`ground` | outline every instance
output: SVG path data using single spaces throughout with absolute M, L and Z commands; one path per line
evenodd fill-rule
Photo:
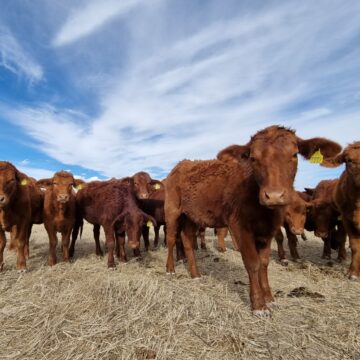
M 227 239 L 228 251 L 223 254 L 215 250 L 212 230 L 207 231 L 207 250 L 197 250 L 198 267 L 204 275 L 200 280 L 191 280 L 184 264 L 176 265 L 176 276 L 166 276 L 165 269 L 167 249 L 145 252 L 141 261 L 136 261 L 128 251 L 130 261 L 126 264 L 118 264 L 115 271 L 106 270 L 106 258 L 96 258 L 91 225 L 85 225 L 82 239 L 78 241 L 74 261 L 69 264 L 64 263 L 58 250 L 58 265 L 51 268 L 47 266 L 48 242 L 44 227 L 34 226 L 30 245 L 29 273 L 19 275 L 15 269 L 15 253 L 5 250 L 6 266 L 0 277 L 0 359 L 244 359 L 360 359 L 360 283 L 347 280 L 344 275 L 348 265 L 321 259 L 322 242 L 308 234 L 309 241 L 300 241 L 298 249 L 305 261 L 295 263 L 290 261 L 286 268 L 277 261 L 274 241 L 271 265 L 269 269 L 270 282 L 279 307 L 272 312 L 272 318 L 267 320 L 257 319 L 251 315 L 248 294 L 248 279 L 239 253 L 232 250 L 231 240 Z

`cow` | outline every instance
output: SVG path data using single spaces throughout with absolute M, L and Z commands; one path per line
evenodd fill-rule
M 108 251 L 108 268 L 111 269 L 115 268 L 114 255 L 115 240 L 117 242 L 120 261 L 125 262 L 127 261 L 125 250 L 125 231 L 128 237 L 128 243 L 129 247 L 135 250 L 139 249 L 142 227 L 150 221 L 154 227 L 157 225 L 156 220 L 151 216 L 145 213 L 138 207 L 138 203 L 135 192 L 132 178 L 125 179 L 104 181 L 96 181 L 88 183 L 83 189 L 79 190 L 76 197 L 78 218 L 85 219 L 90 223 L 97 226 L 97 230 L 102 226 L 105 232 L 106 244 Z M 74 248 L 75 241 L 73 237 L 71 247 Z
M 352 257 L 350 266 L 348 271 L 348 275 L 351 280 L 357 280 L 360 276 L 360 141 L 357 141 L 347 146 L 339 155 L 324 160 L 324 165 L 330 167 L 336 167 L 345 164 L 345 168 L 338 181 L 333 192 L 333 200 L 336 207 L 340 214 L 346 232 L 349 237 L 351 251 Z
M 69 259 L 69 246 L 71 233 L 75 222 L 75 195 L 74 188 L 83 182 L 82 180 L 74 179 L 73 175 L 69 172 L 62 170 L 54 174 L 52 178 L 41 179 L 37 181 L 37 186 L 45 188 L 43 216 L 44 225 L 48 235 L 49 241 L 49 255 L 48 262 L 49 266 L 54 266 L 57 262 L 56 249 L 58 240 L 57 233 L 61 233 L 61 241 L 63 260 L 68 263 Z
M 16 267 L 19 272 L 26 272 L 26 259 L 29 255 L 29 239 L 32 223 L 39 221 L 41 222 L 41 218 L 37 218 L 37 210 L 36 205 L 42 206 L 42 202 L 41 195 L 37 196 L 36 191 L 32 185 L 28 176 L 22 173 L 12 164 L 6 161 L 0 161 L 0 272 L 4 266 L 3 254 L 6 244 L 6 239 L 5 232 L 11 232 L 12 240 L 12 244 L 16 246 L 17 250 L 17 260 Z
M 296 260 L 300 258 L 297 249 L 297 235 L 301 235 L 304 233 L 304 229 L 307 215 L 310 210 L 312 206 L 311 197 L 305 193 L 299 192 L 297 191 L 292 194 L 290 203 L 284 208 L 285 214 L 283 226 L 285 230 L 287 236 L 290 253 L 293 260 Z M 281 263 L 285 265 L 287 264 L 287 260 L 283 246 L 284 237 L 281 228 L 275 233 L 275 239 L 277 243 L 278 255 Z
M 338 183 L 339 179 L 334 179 L 332 180 L 326 180 L 320 181 L 318 185 L 313 189 L 306 188 L 307 193 L 312 195 L 312 202 L 313 206 L 309 215 L 311 217 L 313 225 L 313 230 L 316 236 L 321 238 L 324 242 L 323 253 L 322 258 L 327 259 L 331 259 L 331 249 L 338 250 L 338 261 L 340 262 L 346 259 L 346 251 L 345 247 L 346 239 L 346 232 L 340 217 L 340 213 L 337 209 L 333 199 L 333 193 Z
M 342 150 L 340 145 L 327 139 L 315 138 L 304 140 L 296 136 L 295 131 L 279 126 L 272 126 L 256 133 L 246 145 L 233 145 L 219 152 L 217 160 L 192 161 L 184 160 L 177 164 L 166 178 L 165 193 L 165 216 L 167 231 L 168 255 L 166 270 L 169 275 L 175 272 L 173 252 L 177 232 L 180 230 L 190 273 L 193 278 L 201 277 L 195 259 L 192 243 L 198 226 L 219 227 L 229 227 L 231 233 L 238 245 L 250 280 L 250 300 L 254 315 L 262 317 L 270 316 L 269 307 L 274 301 L 268 281 L 267 267 L 268 268 L 271 240 L 284 220 L 283 207 L 289 203 L 297 168 L 298 154 L 308 159 L 319 149 L 325 157 L 334 156 Z M 225 157 L 232 157 L 239 161 L 220 161 Z

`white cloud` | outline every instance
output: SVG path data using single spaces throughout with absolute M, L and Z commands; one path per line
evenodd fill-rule
M 57 47 L 69 44 L 89 35 L 97 30 L 107 22 L 117 16 L 123 15 L 140 3 L 144 0 L 104 0 L 100 1 L 96 0 L 91 0 L 86 6 L 73 10 L 68 18 L 55 37 L 52 44 Z
M 41 66 L 25 51 L 12 34 L 8 29 L 0 25 L 0 65 L 13 73 L 17 75 L 23 75 L 27 77 L 30 81 L 38 81 L 42 79 L 43 75 L 43 71 Z
M 359 77 L 359 64 L 351 58 L 359 52 L 356 45 L 344 47 L 356 39 L 360 26 L 353 4 L 348 6 L 336 1 L 331 5 L 323 2 L 282 5 L 278 7 L 270 6 L 254 13 L 236 14 L 232 18 L 199 25 L 194 31 L 183 30 L 162 39 L 169 23 L 165 13 L 155 17 L 160 30 L 153 32 L 154 14 L 146 12 L 135 12 L 128 21 L 130 34 L 135 34 L 130 45 L 130 53 L 122 54 L 130 59 L 122 74 L 110 73 L 113 78 L 99 96 L 99 113 L 91 116 L 49 106 L 2 108 L 4 116 L 20 125 L 35 141 L 35 146 L 53 158 L 65 164 L 73 164 L 96 170 L 107 177 L 128 175 L 140 170 L 148 170 L 153 173 L 166 173 L 178 161 L 184 158 L 213 158 L 220 149 L 232 143 L 244 143 L 260 128 L 276 123 L 293 126 L 301 137 L 326 136 L 345 144 L 353 139 L 360 130 L 360 108 L 342 102 L 354 97 Z M 59 46 L 73 41 L 91 33 L 111 18 L 115 8 L 115 2 L 107 1 L 100 12 L 98 22 L 96 9 L 104 3 L 91 2 L 89 6 L 72 14 L 54 41 Z M 314 167 L 301 169 L 296 183 L 303 187 L 301 174 L 311 174 L 313 179 L 323 176 L 320 169 Z M 101 47 L 93 50 L 94 56 L 101 56 Z M 329 36 L 334 30 L 336 23 L 336 36 Z

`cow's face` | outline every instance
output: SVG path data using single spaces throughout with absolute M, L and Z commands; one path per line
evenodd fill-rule
M 57 201 L 64 204 L 68 202 L 70 199 L 72 195 L 73 190 L 73 186 L 75 186 L 75 181 L 72 175 L 73 174 L 71 174 L 67 172 L 63 171 L 55 174 L 52 181 L 52 187 Z
M 140 173 L 136 173 L 133 177 L 133 182 L 134 186 L 135 194 L 138 199 L 148 199 L 151 193 L 155 191 L 161 187 L 161 182 L 156 180 L 153 180 L 148 173 L 144 172 L 138 172 Z
M 312 206 L 312 204 L 304 200 L 299 196 L 295 193 L 291 196 L 291 200 L 290 204 L 285 207 L 285 219 L 288 225 L 291 232 L 296 235 L 300 235 L 303 233 L 307 214 L 310 210 Z
M 311 216 L 313 220 L 315 228 L 314 232 L 317 237 L 323 238 L 327 238 L 329 235 L 329 231 L 333 217 L 334 217 L 334 211 L 330 203 L 322 202 L 318 200 L 313 200 L 313 207 L 311 211 Z
M 251 167 L 255 179 L 259 187 L 259 204 L 272 208 L 276 206 L 282 206 L 290 204 L 290 195 L 293 190 L 293 184 L 297 169 L 298 153 L 309 160 L 313 154 L 320 149 L 324 157 L 329 157 L 337 154 L 342 150 L 340 145 L 327 139 L 319 138 L 304 140 L 297 137 L 293 131 L 279 126 L 272 126 L 259 132 L 252 137 L 250 142 L 246 145 L 241 146 L 235 145 L 225 149 L 218 154 L 218 157 L 221 161 L 226 155 L 229 162 L 229 157 L 237 158 L 240 161 L 246 160 Z
M 0 162 L 0 208 L 8 205 L 16 191 L 18 185 L 19 179 L 17 175 L 17 169 L 9 163 L 5 162 Z

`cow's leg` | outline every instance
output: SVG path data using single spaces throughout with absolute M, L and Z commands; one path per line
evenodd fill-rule
M 163 226 L 164 236 L 164 247 L 167 247 L 167 229 L 166 225 Z
M 297 246 L 298 241 L 296 235 L 292 233 L 287 223 L 285 221 L 284 226 L 285 230 L 288 241 L 288 245 L 291 257 L 292 257 L 292 259 L 296 261 L 296 260 L 300 259 L 300 257 L 298 253 Z
M 96 255 L 99 256 L 103 256 L 103 252 L 101 248 L 100 239 L 100 225 L 95 224 L 93 227 L 93 234 L 95 242 L 96 250 Z
M 350 246 L 352 254 L 352 259 L 351 264 L 349 270 L 349 278 L 352 279 L 356 279 L 360 277 L 360 236 L 356 236 L 352 234 L 349 234 Z
M 57 263 L 56 250 L 58 240 L 57 237 L 56 230 L 51 226 L 47 224 L 45 224 L 45 228 L 48 234 L 49 240 L 49 255 L 48 264 L 51 266 L 55 265 Z
M 78 219 L 77 219 L 75 223 L 72 231 L 71 242 L 69 249 L 69 256 L 72 258 L 74 255 L 75 245 L 78 235 L 80 227 L 80 223 Z
M 108 251 L 108 268 L 110 268 L 110 269 L 115 267 L 114 255 L 115 239 L 115 235 L 114 231 L 113 226 L 109 225 L 108 225 L 104 226 L 105 237 L 106 239 L 106 244 Z
M 199 249 L 198 244 L 198 240 L 197 238 L 199 233 L 197 230 L 195 238 L 192 237 L 192 246 L 194 250 L 198 250 Z M 181 234 L 180 235 L 181 237 Z
M 186 219 L 182 227 L 181 232 L 181 237 L 185 252 L 186 257 L 188 262 L 188 268 L 192 278 L 201 277 L 197 267 L 194 250 L 193 244 L 196 239 L 197 233 L 197 226 L 190 219 Z
M 16 231 L 16 226 L 13 226 L 10 232 L 10 237 L 9 250 L 15 250 L 17 248 L 16 241 L 16 235 L 15 237 Z
M 217 242 L 217 250 L 220 252 L 226 252 L 225 239 L 226 236 L 228 232 L 228 228 L 226 227 L 222 227 L 224 228 L 216 228 Z
M 62 232 L 62 245 L 63 261 L 68 262 L 69 260 L 69 247 L 70 239 L 71 235 L 72 227 L 68 227 L 70 228 Z
M 154 239 L 154 245 L 153 245 L 155 249 L 158 247 L 159 240 L 159 236 L 160 226 L 155 226 L 154 229 L 155 236 Z
M 307 241 L 307 237 L 304 231 L 301 235 L 301 238 L 304 240 L 302 241 Z
M 206 237 L 205 239 L 206 228 L 200 228 L 199 231 L 200 243 L 201 249 L 205 250 L 207 249 L 206 244 Z
M 150 250 L 149 249 L 149 243 L 150 245 L 149 238 L 149 227 L 145 225 L 145 226 L 142 227 L 142 234 L 144 242 L 145 250 L 146 251 Z
M 26 259 L 29 259 L 29 243 L 31 235 L 32 229 L 33 224 L 30 224 L 29 229 L 27 236 L 27 240 L 24 248 L 24 255 Z
M 323 251 L 322 259 L 331 259 L 331 243 L 330 234 L 329 232 L 329 236 L 325 238 L 322 238 L 324 242 Z
M 2 271 L 4 266 L 4 262 L 3 255 L 6 244 L 6 238 L 5 233 L 1 228 L 0 230 L 0 271 Z
M 338 261 L 341 262 L 344 260 L 346 260 L 347 255 L 346 252 L 345 243 L 346 245 L 346 237 L 347 235 L 344 227 L 342 223 L 339 223 L 338 225 L 338 229 L 336 234 L 339 245 L 338 254 Z
M 261 264 L 259 255 L 255 243 L 255 239 L 252 233 L 243 228 L 241 228 L 238 219 L 233 219 L 229 225 L 230 232 L 239 245 L 239 249 L 243 260 L 244 265 L 248 273 L 250 286 L 250 298 L 252 310 L 256 316 L 269 316 L 270 314 L 265 302 L 264 293 L 260 285 L 259 272 Z
M 25 248 L 27 240 L 29 228 L 30 224 L 22 224 L 21 227 L 16 227 L 16 232 L 17 254 L 17 270 L 21 272 L 26 270 Z
M 179 233 L 178 233 L 176 237 L 176 245 L 175 243 L 176 251 L 176 260 L 177 262 L 182 261 L 186 262 L 186 257 L 184 248 L 183 243 L 181 239 L 181 237 Z
M 266 304 L 270 304 L 274 303 L 274 299 L 272 295 L 268 279 L 268 268 L 271 249 L 271 238 L 258 244 L 257 249 L 259 254 L 260 262 L 260 266 L 259 275 L 260 285 L 263 291 L 263 293 Z
M 118 257 L 120 262 L 127 262 L 127 258 L 125 250 L 125 232 L 122 232 L 118 233 L 117 231 L 116 235 L 117 247 L 117 257 Z
M 275 234 L 275 239 L 277 244 L 278 256 L 280 261 L 283 262 L 287 262 L 285 252 L 283 245 L 284 237 L 281 228 L 279 228 L 277 232 Z

